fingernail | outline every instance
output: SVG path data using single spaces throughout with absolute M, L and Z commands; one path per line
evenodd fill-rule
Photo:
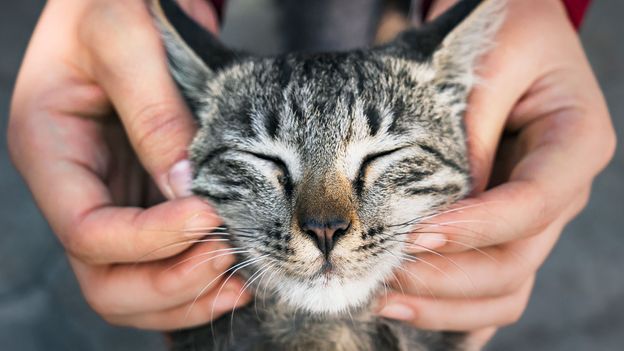
M 213 303 L 215 310 L 225 310 L 230 309 L 235 306 L 235 304 L 238 294 L 233 290 L 226 287 L 217 295 L 213 301 Z
M 226 254 L 223 252 L 217 252 L 212 264 L 213 268 L 216 272 L 222 272 L 224 271 L 232 265 L 235 261 L 235 256 L 232 254 Z
M 424 234 L 419 234 L 414 242 L 415 246 L 410 246 L 410 251 L 421 252 L 425 252 L 439 248 L 446 244 L 446 237 L 444 234 L 430 233 Z
M 241 291 L 241 286 L 237 284 L 230 283 L 225 286 L 221 292 L 215 299 L 213 302 L 216 308 L 214 309 L 224 309 L 228 310 L 233 308 L 239 305 L 245 304 L 248 299 L 248 295 L 243 291 Z
M 392 319 L 400 320 L 405 321 L 413 320 L 415 318 L 415 314 L 413 310 L 407 306 L 400 304 L 392 303 L 386 306 L 378 313 L 382 316 Z
M 192 195 L 191 191 L 192 177 L 192 168 L 190 160 L 182 160 L 175 164 L 171 169 L 168 174 L 167 180 L 170 194 L 164 194 L 171 198 L 177 198 L 186 197 Z

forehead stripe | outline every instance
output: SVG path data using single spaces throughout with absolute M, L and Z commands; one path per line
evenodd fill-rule
M 439 151 L 429 145 L 420 144 L 419 147 L 424 151 L 435 157 L 442 163 L 460 173 L 469 173 L 469 171 L 452 160 L 446 157 Z
M 274 63 L 276 68 L 278 77 L 279 85 L 282 90 L 286 89 L 290 83 L 292 79 L 292 73 L 293 69 L 287 57 L 283 56 L 280 56 L 275 59 Z
M 378 109 L 373 106 L 368 106 L 365 112 L 365 115 L 366 119 L 371 135 L 374 136 L 378 133 L 381 123 L 381 117 L 379 112 Z
M 211 151 L 202 158 L 197 164 L 196 170 L 198 170 L 207 165 L 215 158 L 226 152 L 230 150 L 230 148 L 226 146 L 222 147 L 220 147 Z
M 273 109 L 271 109 L 265 113 L 265 126 L 267 134 L 270 138 L 275 139 L 279 131 L 280 125 L 280 120 L 279 113 Z

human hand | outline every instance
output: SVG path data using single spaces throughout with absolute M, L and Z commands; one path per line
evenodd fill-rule
M 237 300 L 242 286 L 239 280 L 230 279 L 220 291 L 224 272 L 234 259 L 226 245 L 227 237 L 207 234 L 221 223 L 209 205 L 197 198 L 189 196 L 190 168 L 185 151 L 195 131 L 195 125 L 167 71 L 165 54 L 144 1 L 106 0 L 56 0 L 48 2 L 30 43 L 15 88 L 8 131 L 9 148 L 14 163 L 25 179 L 37 203 L 68 252 L 69 260 L 87 300 L 96 311 L 111 323 L 151 329 L 167 330 L 201 324 L 248 301 L 247 293 Z M 186 9 L 192 9 L 196 19 L 214 31 L 217 23 L 212 9 L 203 1 L 181 1 Z M 161 192 L 170 200 L 148 207 L 163 200 Z
M 409 321 L 419 328 L 439 330 L 473 331 L 473 345 L 479 349 L 497 328 L 517 321 L 525 309 L 536 273 L 556 242 L 563 228 L 587 203 L 593 179 L 612 157 L 615 146 L 615 136 L 605 102 L 579 41 L 560 0 L 510 0 L 506 20 L 493 49 L 482 61 L 479 74 L 483 80 L 470 97 L 466 123 L 475 188 L 473 195 L 457 204 L 453 209 L 420 223 L 408 237 L 416 245 L 409 245 L 408 250 L 419 255 L 397 272 L 396 289 L 405 293 L 391 292 L 381 316 Z M 454 1 L 439 1 L 434 5 L 433 16 L 440 13 Z

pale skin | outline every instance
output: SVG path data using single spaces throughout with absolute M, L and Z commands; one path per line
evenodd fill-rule
M 222 242 L 191 243 L 194 234 L 222 224 L 208 205 L 188 193 L 190 170 L 184 154 L 196 128 L 168 73 L 164 53 L 143 2 L 114 0 L 53 0 L 48 3 L 28 49 L 15 89 L 8 134 L 12 160 L 25 178 L 37 202 L 64 246 L 89 304 L 110 323 L 165 331 L 209 322 L 214 304 L 214 318 L 250 301 L 249 293 L 240 294 L 241 282 L 231 278 L 217 298 L 219 284 L 214 284 L 195 302 L 196 295 L 210 280 L 223 281 L 219 276 L 233 261 L 233 257 L 216 253 L 185 261 L 194 255 L 228 247 Z M 609 161 L 616 145 L 607 107 L 576 35 L 559 0 L 511 0 L 507 18 L 494 47 L 479 66 L 482 82 L 471 95 L 466 119 L 472 167 L 477 190 L 455 207 L 463 209 L 433 217 L 407 238 L 427 248 L 409 246 L 430 264 L 408 262 L 397 274 L 396 290 L 380 303 L 381 315 L 404 320 L 424 329 L 471 331 L 476 348 L 487 340 L 497 328 L 517 321 L 526 307 L 536 273 L 558 239 L 563 228 L 587 203 L 593 178 Z M 206 27 L 216 32 L 215 12 L 201 0 L 181 2 Z M 444 10 L 453 0 L 435 2 L 432 17 Z M 153 252 L 175 242 L 184 243 Z M 490 178 L 496 185 L 485 190 Z M 504 131 L 505 135 L 499 149 L 497 144 Z M 197 263 L 215 257 L 205 265 Z M 136 189 L 152 189 L 146 194 Z M 166 198 L 159 198 L 157 188 Z
M 396 286 L 405 293 L 392 293 L 383 315 L 412 322 L 416 326 L 427 329 L 473 331 L 473 342 L 477 348 L 487 341 L 498 327 L 516 322 L 525 310 L 537 272 L 557 241 L 565 225 L 585 207 L 589 197 L 592 180 L 606 165 L 612 157 L 616 145 L 614 132 L 606 104 L 575 32 L 560 0 L 510 0 L 507 17 L 494 48 L 482 61 L 479 71 L 482 81 L 470 97 L 466 121 L 473 176 L 476 181 L 476 190 L 470 198 L 460 202 L 455 207 L 464 209 L 427 220 L 440 226 L 423 226 L 422 232 L 433 231 L 444 234 L 440 237 L 434 236 L 426 242 L 445 257 L 426 251 L 419 257 L 431 264 L 409 263 L 407 269 L 417 274 L 422 283 L 400 270 Z M 434 5 L 430 16 L 435 16 L 456 1 L 439 0 Z M 497 185 L 484 192 L 488 179 Z M 498 141 L 504 131 L 505 135 L 496 156 Z
M 14 93 L 8 135 L 10 152 L 14 163 L 23 175 L 38 205 L 67 250 L 69 260 L 89 304 L 108 321 L 115 324 L 149 329 L 166 330 L 201 324 L 209 319 L 214 306 L 214 318 L 249 300 L 247 293 L 236 303 L 242 284 L 234 278 L 218 293 L 223 279 L 219 279 L 195 301 L 199 291 L 209 282 L 218 277 L 235 259 L 230 255 L 222 256 L 225 243 L 217 241 L 205 242 L 192 246 L 192 241 L 221 223 L 212 208 L 198 198 L 188 196 L 189 166 L 183 159 L 196 127 L 167 70 L 165 54 L 144 2 L 120 0 L 51 0 L 47 4 L 27 51 Z M 184 2 L 185 6 L 201 14 L 200 21 L 210 29 L 217 31 L 215 12 L 203 2 Z M 212 250 L 223 250 L 192 260 L 187 258 Z

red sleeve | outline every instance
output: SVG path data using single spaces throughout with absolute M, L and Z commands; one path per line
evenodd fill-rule
M 563 0 L 565 5 L 567 9 L 568 15 L 574 26 L 578 29 L 580 26 L 591 0 Z
M 592 0 L 563 0 L 567 10 L 570 19 L 574 26 L 578 29 L 582 22 L 584 16 L 591 1 Z M 424 17 L 427 14 L 433 1 L 434 0 L 422 0 L 422 11 Z

